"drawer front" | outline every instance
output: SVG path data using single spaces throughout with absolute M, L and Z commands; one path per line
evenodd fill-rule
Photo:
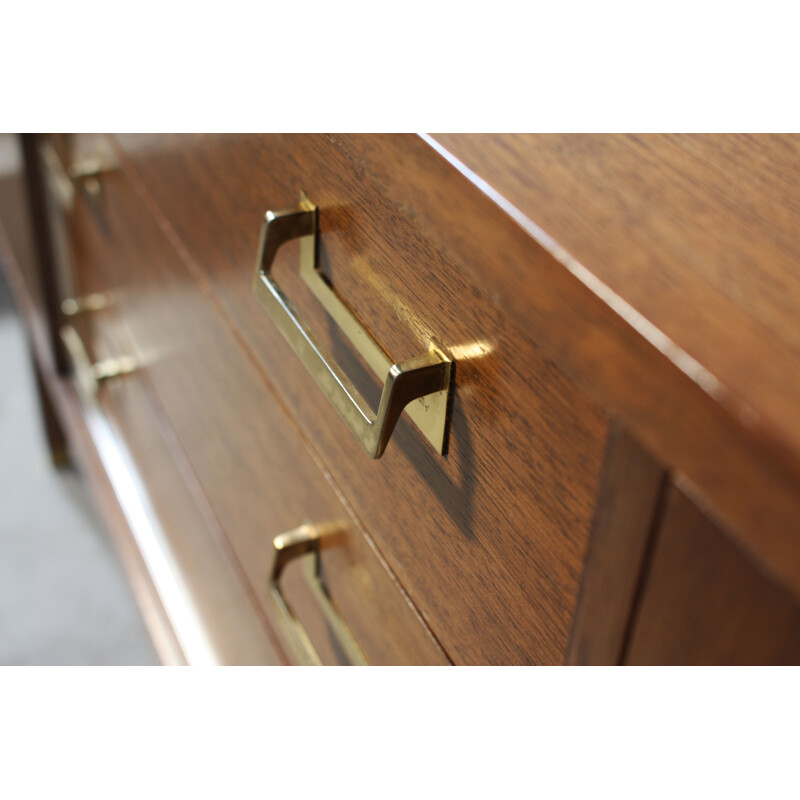
M 193 481 L 180 466 L 182 459 L 180 450 L 144 375 L 131 374 L 122 379 L 109 381 L 98 394 L 98 402 L 115 442 L 122 442 L 123 451 L 131 458 L 137 479 L 146 493 L 147 503 L 157 521 L 157 528 L 162 538 L 157 551 L 143 549 L 137 557 L 143 559 L 160 593 L 169 619 L 188 663 L 216 663 L 238 665 L 278 664 L 282 662 L 280 644 L 262 609 L 257 606 L 233 569 L 219 540 L 216 522 L 204 509 Z M 115 311 L 108 310 L 96 316 L 90 329 L 94 354 L 97 359 L 113 358 L 134 351 Z M 153 565 L 165 559 L 172 567 L 172 575 L 153 569 Z
M 631 664 L 767 665 L 800 663 L 800 606 L 796 597 L 767 575 L 711 517 L 710 518 L 679 485 L 671 487 L 656 537 L 652 560 L 634 623 L 626 661 Z
M 334 140 L 321 136 L 116 136 L 121 159 L 142 181 L 141 191 L 157 209 L 163 227 L 182 241 L 188 263 L 208 280 L 210 289 L 280 398 L 446 650 L 458 663 L 558 663 L 564 659 L 594 507 L 608 423 L 520 328 L 510 322 L 485 281 L 473 281 L 473 268 L 426 239 L 415 224 L 412 197 L 407 205 L 397 206 Z M 421 354 L 434 339 L 457 360 L 448 454 L 438 455 L 404 413 L 382 458 L 371 461 L 318 388 L 253 295 L 251 283 L 264 211 L 295 205 L 302 189 L 319 208 L 320 266 L 343 301 L 396 362 Z M 381 387 L 298 275 L 299 249 L 295 241 L 278 250 L 273 274 L 309 325 L 375 409 Z M 387 140 L 386 151 L 400 170 L 411 138 Z M 531 261 L 531 292 L 535 291 L 536 265 Z
M 330 597 L 370 663 L 445 663 L 446 658 L 369 542 L 362 534 L 303 446 L 292 423 L 269 390 L 261 375 L 219 312 L 207 282 L 165 236 L 121 169 L 111 169 L 103 175 L 100 201 L 77 202 L 69 218 L 76 285 L 82 293 L 107 292 L 157 400 L 214 519 L 225 538 L 224 546 L 244 585 L 278 629 L 281 618 L 268 585 L 276 535 L 307 522 L 337 523 L 343 532 L 334 546 L 322 548 L 321 567 Z M 338 663 L 344 657 L 318 619 L 317 598 L 305 590 L 292 568 L 281 582 L 286 601 L 314 639 L 313 643 L 325 663 Z M 94 146 L 92 138 L 75 137 L 75 151 Z M 91 316 L 95 336 L 104 311 Z

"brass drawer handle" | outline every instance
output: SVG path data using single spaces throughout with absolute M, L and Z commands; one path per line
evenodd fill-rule
M 102 310 L 113 305 L 113 299 L 111 293 L 105 293 L 100 292 L 78 297 L 65 299 L 61 305 L 61 310 L 63 315 L 69 317 L 76 316 L 87 313 Z
M 76 193 L 75 189 L 76 183 L 80 183 L 93 203 L 98 204 L 103 189 L 98 178 L 104 170 L 103 164 L 96 158 L 87 158 L 79 160 L 72 164 L 70 168 L 65 167 L 52 144 L 46 141 L 39 144 L 39 153 L 45 168 L 46 178 L 52 193 L 61 207 L 66 212 L 70 212 L 74 205 Z
M 305 557 L 302 566 L 307 580 L 324 616 L 340 647 L 352 665 L 367 665 L 364 656 L 348 627 L 335 608 L 319 575 L 320 539 L 342 533 L 339 525 L 316 525 L 306 524 L 278 536 L 273 541 L 273 558 L 269 583 L 270 595 L 278 613 L 278 622 L 295 659 L 300 665 L 321 666 L 321 660 L 302 624 L 296 617 L 287 603 L 281 590 L 279 581 L 283 570 L 287 563 L 299 557 Z
M 318 232 L 317 207 L 302 193 L 300 203 L 288 209 L 267 212 L 263 225 L 254 281 L 254 293 L 309 372 L 369 455 L 375 459 L 381 456 L 404 407 L 426 437 L 440 453 L 445 453 L 449 420 L 449 400 L 453 360 L 431 341 L 429 352 L 398 364 L 394 363 L 340 299 L 317 268 L 317 244 Z M 300 274 L 370 366 L 385 381 L 377 414 L 372 410 L 350 380 L 314 336 L 271 275 L 272 263 L 279 247 L 296 237 L 300 239 Z
M 86 404 L 93 404 L 96 400 L 96 396 L 101 382 L 111 378 L 131 373 L 138 368 L 138 361 L 133 356 L 124 356 L 106 359 L 98 362 L 92 362 L 80 336 L 72 325 L 65 325 L 60 330 L 60 336 L 73 367 L 73 371 L 79 394 Z

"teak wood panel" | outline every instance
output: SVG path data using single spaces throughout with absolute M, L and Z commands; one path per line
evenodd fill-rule
M 166 231 L 180 240 L 198 276 L 204 275 L 249 346 L 249 351 L 300 424 L 302 430 L 451 657 L 460 663 L 550 663 L 563 661 L 593 514 L 608 422 L 500 307 L 492 287 L 472 280 L 471 265 L 423 237 L 402 202 L 392 202 L 360 167 L 325 136 L 170 136 L 120 136 L 122 164 L 142 178 L 144 195 Z M 396 361 L 419 354 L 433 337 L 458 358 L 449 455 L 436 454 L 403 417 L 382 459 L 370 462 L 251 294 L 260 223 L 265 211 L 295 204 L 302 188 L 320 208 L 322 263 L 335 288 Z M 275 276 L 317 333 L 362 387 L 376 395 L 378 383 L 369 377 L 297 277 L 297 249 L 287 245 L 276 257 Z M 387 154 L 396 169 L 404 169 L 402 146 Z M 500 262 L 506 257 L 500 246 L 493 257 Z
M 800 664 L 800 604 L 785 588 L 766 575 L 686 493 L 679 483 L 670 491 L 628 648 L 626 663 L 667 665 L 680 664 L 762 664 Z
M 604 665 L 618 664 L 623 655 L 647 554 L 651 541 L 666 478 L 663 468 L 619 425 L 615 425 L 609 440 L 599 497 L 567 659 L 569 664 Z
M 116 308 L 177 439 L 229 545 L 229 555 L 265 613 L 275 614 L 266 592 L 273 536 L 304 522 L 342 521 L 347 531 L 340 546 L 326 549 L 322 558 L 330 592 L 371 663 L 443 663 L 447 660 L 368 541 L 360 532 L 303 447 L 292 424 L 268 390 L 259 373 L 217 311 L 205 288 L 192 280 L 180 253 L 166 238 L 121 171 L 115 170 L 103 177 L 104 201 L 99 215 L 82 202 L 71 217 L 75 262 L 83 291 L 111 290 L 118 300 Z M 293 605 L 300 618 L 314 615 L 300 596 Z M 286 592 L 299 594 L 289 580 Z
M 602 135 L 438 134 L 434 137 L 552 237 L 557 243 L 704 367 L 722 385 L 709 387 L 712 393 L 756 430 L 771 435 L 800 452 L 800 428 L 797 424 L 797 399 L 800 395 L 800 237 L 800 136 L 793 134 L 688 135 L 684 134 Z
M 147 491 L 148 498 L 166 535 L 170 552 L 179 571 L 177 578 L 184 586 L 214 663 L 234 665 L 278 664 L 284 662 L 281 645 L 263 611 L 251 598 L 252 591 L 240 581 L 225 552 L 224 537 L 181 450 L 145 375 L 141 372 L 106 382 L 98 396 L 101 407 L 130 453 Z M 98 358 L 108 358 L 131 352 L 132 345 L 113 308 L 95 314 L 91 327 L 94 349 Z
M 583 266 L 532 219 L 500 198 L 496 189 L 454 166 L 449 153 L 442 154 L 420 138 L 406 135 L 368 136 L 352 134 L 332 137 L 354 163 L 414 221 L 416 227 L 465 271 L 475 286 L 491 295 L 504 315 L 525 329 L 546 356 L 611 417 L 619 420 L 662 466 L 685 474 L 714 507 L 733 537 L 800 594 L 800 460 L 787 450 L 786 441 L 768 434 L 745 409 L 722 402 L 727 395 L 709 391 L 718 384 L 704 380 L 705 373 L 654 326 L 606 288 L 593 271 L 603 265 Z M 643 283 L 653 270 L 643 267 Z M 702 312 L 691 324 L 702 323 Z M 585 224 L 575 216 L 576 227 Z M 611 235 L 600 228 L 598 236 Z

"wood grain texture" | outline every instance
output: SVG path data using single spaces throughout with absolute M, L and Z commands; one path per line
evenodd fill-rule
M 718 525 L 687 495 L 680 480 L 672 489 L 659 532 L 641 603 L 638 610 L 626 659 L 629 664 L 775 665 L 800 663 L 800 605 L 795 597 L 762 573 Z
M 717 401 L 754 430 L 800 453 L 800 427 L 797 423 L 797 400 L 800 392 L 800 275 L 797 269 L 800 252 L 800 136 L 796 135 L 436 135 L 439 140 L 572 256 L 700 364 L 720 383 L 709 389 Z
M 414 201 L 416 213 L 455 247 L 469 249 L 476 264 L 488 265 L 489 253 L 464 222 L 479 215 L 504 233 L 506 260 L 490 274 L 510 313 L 528 320 L 542 346 L 597 403 L 618 417 L 661 463 L 686 475 L 713 505 L 732 533 L 763 565 L 800 593 L 800 468 L 793 442 L 797 437 L 796 413 L 789 413 L 795 392 L 786 390 L 798 374 L 787 353 L 796 333 L 767 331 L 763 298 L 784 291 L 792 295 L 791 257 L 784 251 L 778 271 L 770 276 L 772 257 L 791 237 L 791 191 L 779 173 L 798 169 L 790 154 L 797 140 L 704 138 L 703 165 L 694 150 L 701 140 L 603 137 L 538 137 L 503 139 L 496 148 L 485 140 L 439 137 L 519 205 L 519 211 L 485 195 L 483 204 L 456 188 L 455 177 L 426 169 L 428 192 Z M 754 269 L 763 282 L 784 286 L 756 292 L 760 311 L 737 306 L 718 286 L 726 281 L 747 283 Z M 423 180 L 422 164 L 430 158 L 405 159 L 402 181 L 384 170 L 384 180 L 398 191 Z M 768 406 L 756 406 L 756 379 L 770 369 L 770 382 L 788 380 Z M 434 204 L 445 197 L 452 199 L 449 235 Z M 757 231 L 736 202 L 761 206 Z M 781 328 L 792 328 L 791 314 L 780 312 Z M 381 170 L 380 152 L 369 159 L 369 169 Z M 635 300 L 641 316 L 618 298 Z M 354 157 L 365 157 L 350 136 Z M 524 241 L 538 246 L 524 257 Z M 768 221 L 770 208 L 783 222 Z M 757 362 L 774 358 L 778 368 Z M 552 181 L 541 173 L 551 170 L 558 176 Z M 770 426 L 782 418 L 782 433 Z M 753 288 L 738 292 L 740 303 Z M 683 261 L 699 274 L 689 276 Z M 740 386 L 739 401 L 731 390 Z M 659 325 L 670 337 L 659 336 Z
M 460 663 L 559 663 L 564 658 L 593 511 L 607 427 L 604 419 L 518 327 L 504 315 L 493 292 L 475 284 L 462 266 L 421 234 L 407 210 L 392 201 L 334 142 L 322 136 L 186 137 L 120 136 L 122 165 L 140 175 L 168 233 L 180 240 L 199 275 L 205 276 L 255 361 L 294 415 L 336 485 L 342 491 L 453 660 Z M 431 336 L 458 355 L 450 451 L 446 459 L 432 451 L 407 421 L 402 419 L 384 456 L 374 463 L 366 457 L 253 297 L 251 285 L 261 217 L 267 209 L 293 205 L 303 187 L 320 207 L 322 266 L 340 294 L 396 361 L 426 350 Z M 374 398 L 378 387 L 297 277 L 297 250 L 286 246 L 277 256 L 274 274 L 315 331 L 366 394 Z M 398 161 L 405 155 L 401 146 L 391 155 Z
M 256 606 L 271 619 L 274 611 L 266 591 L 273 537 L 306 521 L 341 521 L 348 532 L 340 547 L 326 549 L 323 560 L 329 590 L 371 663 L 446 663 L 446 657 L 423 624 L 366 537 L 360 531 L 304 449 L 295 428 L 278 405 L 237 340 L 218 313 L 207 287 L 198 282 L 120 170 L 104 177 L 104 201 L 99 217 L 85 204 L 77 206 L 70 221 L 81 291 L 112 291 L 117 299 L 115 308 L 134 349 L 145 365 L 143 372 L 176 439 L 221 537 L 220 542 Z M 301 620 L 314 615 L 306 599 L 293 604 Z M 94 335 L 103 338 L 98 326 L 103 315 L 93 316 Z
M 574 620 L 567 663 L 589 665 L 614 665 L 619 663 L 623 654 L 649 541 L 652 535 L 660 496 L 665 482 L 665 473 L 646 451 L 619 426 L 615 426 L 610 437 L 595 518 L 585 566 L 578 606 Z
M 79 289 L 119 289 L 120 318 L 137 351 L 149 359 L 144 382 L 195 497 L 264 614 L 265 526 L 295 527 L 299 509 L 341 514 L 358 535 L 327 564 L 336 596 L 377 660 L 445 658 L 420 625 L 399 626 L 388 645 L 376 635 L 386 617 L 416 613 L 394 583 L 395 574 L 451 659 L 459 663 L 614 663 L 625 650 L 628 662 L 791 663 L 797 660 L 797 597 L 800 593 L 800 432 L 796 424 L 798 369 L 797 137 L 619 137 L 207 136 L 123 135 L 115 138 L 63 137 L 56 141 L 64 157 L 101 145 L 119 158 L 103 207 L 80 206 L 70 225 Z M 344 300 L 397 361 L 420 353 L 433 337 L 457 358 L 451 450 L 445 459 L 435 454 L 404 418 L 382 460 L 370 463 L 251 295 L 252 270 L 263 212 L 293 204 L 303 188 L 320 207 L 322 268 Z M 289 245 L 276 258 L 275 276 L 316 332 L 373 404 L 381 387 L 297 277 L 297 247 Z M 664 469 L 686 475 L 685 490 L 715 510 L 703 514 L 679 489 L 668 498 L 660 534 L 645 544 Z M 290 569 L 286 589 L 332 664 L 338 657 Z M 113 338 L 100 319 L 85 326 L 102 349 Z M 304 489 L 286 488 L 295 463 Z M 643 605 L 631 620 L 630 607 L 638 585 Z M 610 418 L 626 432 L 608 439 Z
M 342 135 L 334 138 L 353 160 L 399 206 L 426 238 L 447 253 L 483 291 L 490 293 L 506 318 L 514 320 L 583 392 L 612 418 L 618 419 L 665 468 L 681 470 L 708 499 L 733 535 L 767 569 L 800 594 L 800 465 L 784 444 L 722 406 L 705 384 L 697 382 L 684 360 L 669 357 L 641 331 L 654 332 L 647 322 L 604 291 L 602 284 L 528 217 L 513 213 L 482 185 L 469 180 L 423 140 L 415 137 Z

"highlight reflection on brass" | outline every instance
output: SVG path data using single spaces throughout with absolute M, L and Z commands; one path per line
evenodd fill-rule
M 477 341 L 459 345 L 451 345 L 448 349 L 455 361 L 465 361 L 478 359 L 490 355 L 494 349 L 494 345 L 486 341 Z
M 339 647 L 345 653 L 351 665 L 367 665 L 364 656 L 348 627 L 335 608 L 325 586 L 320 577 L 320 539 L 343 532 L 339 525 L 317 525 L 306 524 L 278 536 L 273 541 L 273 557 L 269 583 L 270 596 L 276 608 L 281 630 L 295 660 L 300 665 L 321 666 L 321 660 L 302 624 L 296 617 L 287 603 L 281 590 L 279 581 L 285 565 L 294 559 L 302 558 L 304 575 L 312 592 Z
M 453 360 L 432 341 L 428 352 L 396 365 L 339 298 L 317 269 L 317 207 L 302 193 L 299 205 L 279 211 L 268 211 L 264 220 L 253 288 L 256 296 L 314 379 L 370 456 L 376 458 L 381 456 L 404 408 L 423 434 L 440 453 L 445 453 L 449 420 L 448 416 Z M 278 250 L 285 242 L 300 238 L 301 275 L 328 312 L 374 371 L 385 380 L 378 411 L 374 413 L 363 397 L 298 315 L 297 311 L 271 276 L 271 266 Z

